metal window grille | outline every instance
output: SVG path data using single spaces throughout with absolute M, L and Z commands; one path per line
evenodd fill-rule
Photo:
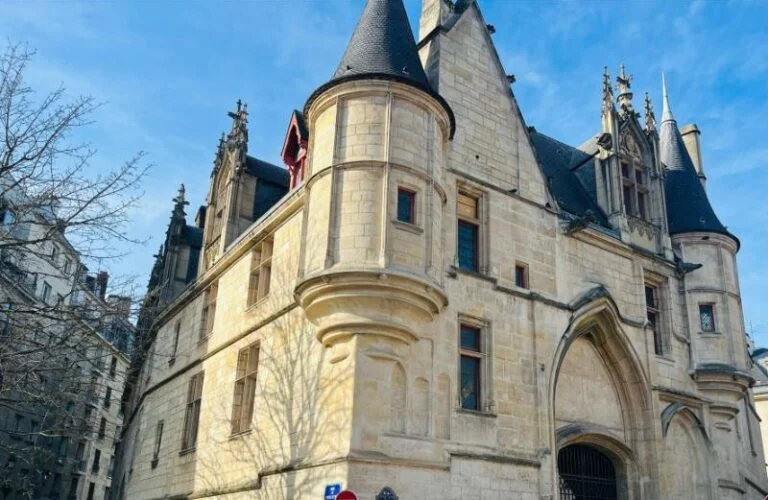
M 597 449 L 584 445 L 571 445 L 561 450 L 558 455 L 559 487 L 561 500 L 617 500 L 617 485 L 615 469 L 611 460 Z

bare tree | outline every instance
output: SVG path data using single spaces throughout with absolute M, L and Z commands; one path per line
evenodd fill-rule
M 127 243 L 137 243 L 124 231 L 130 210 L 142 196 L 141 183 L 149 168 L 141 153 L 113 169 L 91 167 L 95 152 L 90 144 L 77 141 L 77 130 L 89 124 L 98 104 L 89 96 L 70 97 L 63 86 L 41 96 L 25 83 L 24 75 L 35 54 L 25 44 L 9 45 L 0 56 L 0 470 L 0 497 L 14 489 L 30 496 L 42 496 L 41 491 L 67 490 L 67 485 L 53 483 L 66 479 L 73 469 L 81 466 L 77 442 L 93 438 L 106 439 L 105 433 L 114 433 L 119 424 L 117 414 L 103 409 L 120 405 L 120 392 L 110 395 L 114 387 L 121 387 L 113 359 L 125 366 L 133 327 L 129 321 L 131 299 L 127 297 L 106 298 L 107 273 L 90 276 L 84 262 L 121 257 Z M 105 430 L 93 414 L 113 416 Z

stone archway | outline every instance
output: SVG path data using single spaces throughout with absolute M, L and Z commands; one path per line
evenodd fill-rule
M 563 335 L 555 353 L 550 389 L 550 406 L 557 452 L 577 443 L 595 450 L 610 458 L 616 477 L 617 492 L 615 497 L 604 497 L 630 500 L 654 493 L 641 485 L 641 478 L 651 476 L 654 450 L 649 444 L 653 432 L 650 385 L 638 357 L 625 333 L 615 304 L 606 294 L 582 306 L 576 313 L 567 332 Z M 576 496 L 572 498 L 594 498 L 587 496 Z

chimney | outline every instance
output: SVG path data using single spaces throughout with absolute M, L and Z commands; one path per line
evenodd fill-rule
M 85 285 L 88 290 L 92 292 L 95 292 L 95 277 L 90 275 L 86 275 L 85 278 Z
M 108 272 L 104 271 L 100 271 L 97 275 L 95 279 L 96 280 L 96 284 L 94 292 L 102 299 L 104 299 L 106 292 L 109 276 Z
M 685 146 L 688 153 L 691 158 L 698 175 L 700 181 L 703 187 L 706 187 L 706 177 L 704 173 L 701 156 L 700 139 L 700 133 L 701 133 L 696 124 L 691 124 L 681 127 L 680 132 Z
M 131 307 L 132 302 L 130 297 L 115 295 L 110 295 L 107 299 L 107 303 L 112 307 L 119 317 L 126 319 L 128 319 L 130 315 Z

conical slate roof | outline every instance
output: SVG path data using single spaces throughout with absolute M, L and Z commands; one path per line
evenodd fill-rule
M 738 239 L 731 235 L 719 220 L 712 207 L 704 190 L 671 111 L 665 83 L 663 83 L 663 110 L 659 136 L 660 144 L 660 159 L 665 168 L 665 189 L 669 230 L 670 235 L 691 232 L 712 232 L 726 235 L 734 239 L 738 243 Z
M 455 127 L 453 112 L 443 98 L 432 89 L 422 66 L 407 14 L 402 0 L 367 0 L 360 19 L 350 40 L 339 65 L 330 80 L 315 90 L 306 103 L 304 110 L 306 114 L 312 101 L 323 92 L 335 85 L 346 81 L 365 79 L 386 79 L 399 81 L 413 86 L 432 95 L 448 112 L 451 123 L 451 138 Z
M 386 75 L 414 83 L 418 86 L 429 88 L 429 84 L 420 61 L 410 24 L 402 0 L 368 0 L 354 32 L 332 80 L 351 75 L 371 74 L 376 75 Z

